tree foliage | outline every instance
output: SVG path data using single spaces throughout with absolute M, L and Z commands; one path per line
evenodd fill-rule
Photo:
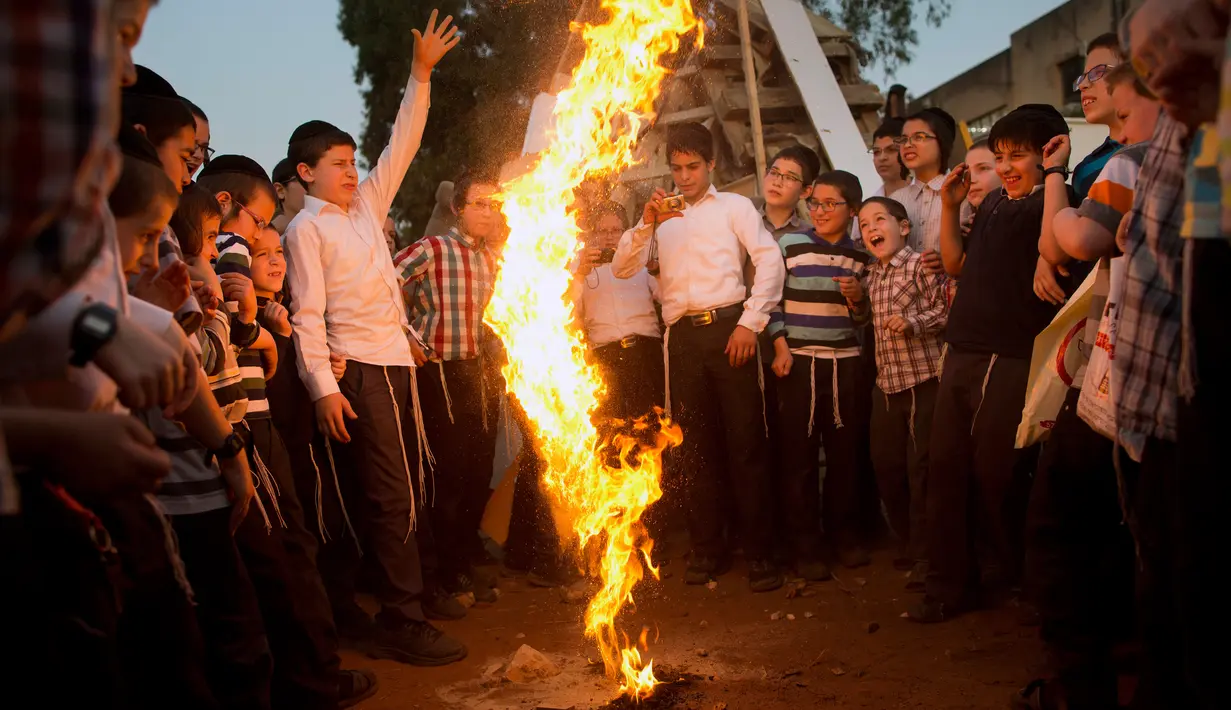
M 366 165 L 373 165 L 387 143 L 409 73 L 413 45 L 412 28 L 421 28 L 434 7 L 454 16 L 465 32 L 461 44 L 445 58 L 433 77 L 431 114 L 418 155 L 407 176 L 394 209 L 399 221 L 412 223 L 417 234 L 430 216 L 438 183 L 455 178 L 465 166 L 499 166 L 519 152 L 534 96 L 547 88 L 568 36 L 568 25 L 575 15 L 581 0 L 340 0 L 339 27 L 344 38 L 357 49 L 356 80 L 363 89 L 366 112 L 365 129 L 359 141 L 361 158 Z M 927 21 L 937 25 L 948 13 L 948 0 L 803 0 L 807 6 L 852 32 L 871 56 L 881 59 L 889 70 L 909 60 L 917 39 L 914 10 L 923 9 Z M 708 1 L 695 3 L 698 12 L 706 12 Z

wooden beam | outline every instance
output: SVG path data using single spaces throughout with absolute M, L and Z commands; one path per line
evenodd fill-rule
M 658 125 L 668 125 L 696 121 L 702 121 L 711 117 L 714 115 L 713 106 L 706 105 L 699 107 L 672 112 L 661 116 L 658 121 Z
M 747 0 L 739 0 L 739 23 L 746 93 L 751 117 L 753 141 L 757 171 L 756 178 L 758 193 L 760 193 L 766 169 L 766 156 L 759 104 L 757 75 L 754 62 L 754 53 L 752 47 Z

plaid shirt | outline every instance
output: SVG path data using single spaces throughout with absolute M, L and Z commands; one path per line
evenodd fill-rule
M 945 278 L 924 268 L 921 255 L 905 245 L 887 265 L 877 261 L 869 266 L 866 283 L 872 306 L 877 367 L 877 386 L 886 394 L 898 393 L 938 376 L 943 344 L 942 333 L 947 321 L 948 312 Z M 911 327 L 910 335 L 890 331 L 885 324 L 893 316 L 902 316 Z
M 1144 436 L 1176 441 L 1180 355 L 1182 243 L 1180 232 L 1185 210 L 1184 191 L 1187 131 L 1181 124 L 1162 114 L 1140 172 L 1125 251 L 1126 277 L 1120 311 L 1113 376 L 1118 384 L 1117 423 L 1122 439 L 1133 452 Z
M 0 334 L 24 322 L 24 318 L 45 308 L 84 274 L 102 248 L 103 204 L 119 171 L 119 156 L 114 144 L 117 111 L 111 55 L 114 41 L 109 2 L 78 0 L 39 0 L 0 4 L 0 138 Z
M 446 361 L 478 358 L 483 332 L 483 313 L 491 297 L 494 284 L 494 268 L 492 256 L 484 245 L 476 245 L 455 228 L 442 236 L 425 237 L 396 255 L 394 262 L 406 301 L 411 325 L 421 336 L 432 358 Z

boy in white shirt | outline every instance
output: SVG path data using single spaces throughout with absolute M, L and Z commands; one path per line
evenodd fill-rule
M 377 597 L 383 606 L 374 627 L 338 630 L 358 634 L 370 655 L 416 665 L 442 665 L 464 659 L 467 649 L 426 622 L 421 602 L 423 583 L 418 546 L 414 536 L 416 512 L 411 461 L 417 461 L 421 487 L 425 472 L 420 443 L 413 433 L 416 420 L 410 406 L 414 344 L 398 281 L 382 228 L 405 174 L 418 149 L 428 112 L 431 70 L 459 40 L 449 16 L 437 27 L 435 10 L 422 34 L 415 29 L 414 57 L 406 90 L 387 148 L 362 184 L 356 174 L 353 137 L 329 124 L 317 120 L 301 125 L 292 135 L 287 152 L 308 192 L 303 209 L 286 229 L 285 243 L 292 300 L 291 320 L 301 376 L 315 404 L 318 427 L 330 438 L 347 445 L 336 449 L 352 465 L 339 467 L 340 473 L 354 476 L 366 507 L 368 546 L 383 574 Z M 331 351 L 347 358 L 346 374 L 335 381 L 329 357 Z
M 751 200 L 731 193 L 719 193 L 710 180 L 715 163 L 712 134 L 701 124 L 688 123 L 675 126 L 668 135 L 667 151 L 675 184 L 687 204 L 677 209 L 668 208 L 665 191 L 659 189 L 645 207 L 642 223 L 624 234 L 613 258 L 612 271 L 617 278 L 631 278 L 647 267 L 650 274 L 658 273 L 666 333 L 668 405 L 684 431 L 683 457 L 686 462 L 690 536 L 694 554 L 684 577 L 687 584 L 704 584 L 725 569 L 729 552 L 724 537 L 723 489 L 730 486 L 738 514 L 740 535 L 749 563 L 750 588 L 769 592 L 782 586 L 782 575 L 770 558 L 770 479 L 767 428 L 757 360 L 757 334 L 767 326 L 770 312 L 781 299 L 785 268 L 778 247 Z M 749 290 L 742 270 L 747 257 L 753 262 L 756 277 Z

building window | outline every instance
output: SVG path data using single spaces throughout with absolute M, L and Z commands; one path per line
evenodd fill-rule
M 972 141 L 977 141 L 987 137 L 992 127 L 997 121 L 1008 113 L 1008 107 L 1003 106 L 968 122 L 968 127 Z
M 1076 55 L 1065 60 L 1058 65 L 1058 70 L 1060 75 L 1062 95 L 1061 106 L 1080 105 L 1081 100 L 1079 91 L 1073 91 L 1073 84 L 1084 71 L 1085 67 L 1085 57 L 1081 55 Z

